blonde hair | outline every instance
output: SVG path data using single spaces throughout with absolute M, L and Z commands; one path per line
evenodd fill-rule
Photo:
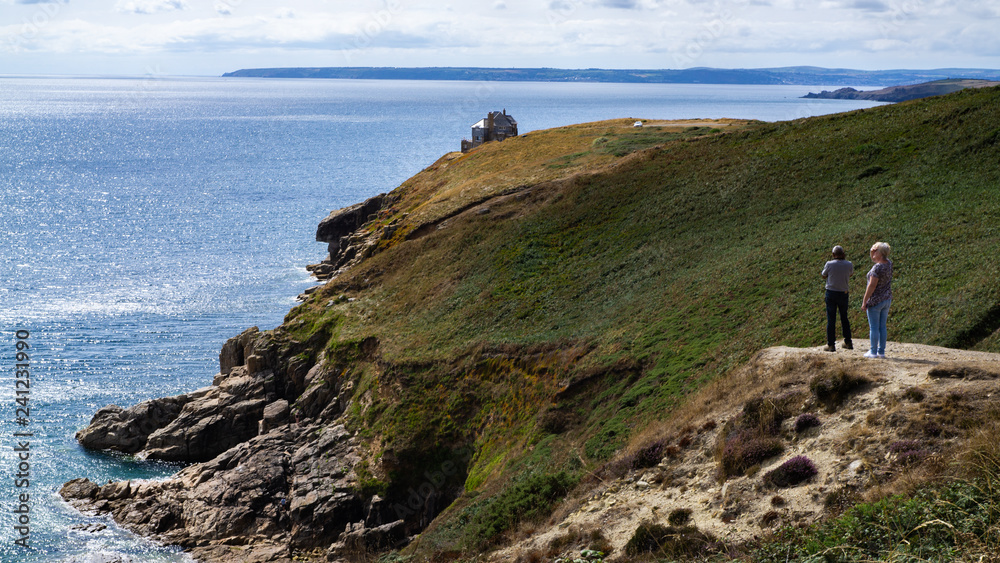
M 872 245 L 872 248 L 877 250 L 883 258 L 888 258 L 891 251 L 890 245 L 884 242 L 877 242 Z

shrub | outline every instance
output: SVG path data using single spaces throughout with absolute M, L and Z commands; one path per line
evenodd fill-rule
M 784 401 L 760 397 L 750 400 L 744 406 L 741 416 L 740 425 L 745 428 L 757 429 L 766 434 L 776 434 L 780 432 L 781 424 L 789 415 L 788 405 Z
M 805 413 L 797 417 L 795 423 L 795 432 L 800 433 L 810 428 L 821 426 L 822 423 L 816 415 L 812 413 Z
M 910 451 L 922 450 L 922 446 L 921 442 L 914 440 L 900 440 L 890 444 L 889 449 L 890 452 L 897 455 Z
M 769 511 L 762 516 L 760 524 L 762 528 L 770 527 L 776 524 L 780 518 L 780 514 L 778 512 L 771 510 L 773 511 Z
M 579 477 L 566 471 L 561 471 L 553 474 L 545 473 L 536 473 L 528 476 L 488 500 L 467 530 L 471 535 L 474 543 L 479 546 L 488 545 L 496 540 L 500 534 L 510 529 L 520 522 L 539 518 L 548 514 L 554 504 L 564 497 L 577 482 Z
M 720 441 L 717 445 L 717 455 L 720 461 L 720 475 L 723 480 L 736 475 L 741 475 L 770 458 L 780 454 L 785 450 L 779 435 L 782 423 L 790 414 L 790 403 L 795 399 L 794 395 L 775 398 L 760 397 L 750 400 L 744 406 L 742 412 L 736 420 L 726 426 L 720 436 Z
M 976 366 L 972 366 L 957 364 L 946 364 L 932 368 L 928 373 L 929 377 L 934 378 L 949 378 L 975 380 L 984 380 L 1000 378 L 1000 373 L 984 369 Z
M 714 538 L 692 526 L 677 527 L 673 526 L 665 526 L 651 522 L 641 522 L 625 546 L 625 554 L 632 556 L 643 554 L 653 554 L 657 556 L 674 559 L 684 557 L 694 558 L 703 556 L 715 550 L 716 542 Z
M 909 450 L 896 456 L 895 463 L 900 466 L 907 466 L 919 464 L 929 456 L 929 452 L 922 450 Z
M 674 526 L 683 526 L 689 523 L 691 518 L 692 510 L 687 508 L 682 508 L 680 509 L 676 509 L 671 512 L 668 517 L 668 522 Z
M 663 440 L 658 440 L 638 450 L 631 462 L 631 469 L 641 469 L 655 466 L 660 463 L 666 455 L 666 445 Z
M 933 437 L 939 437 L 942 433 L 944 429 L 941 425 L 934 421 L 926 421 L 922 426 L 922 431 L 927 435 Z
M 847 399 L 853 393 L 861 389 L 870 383 L 869 379 L 861 375 L 852 373 L 843 369 L 838 369 L 831 372 L 818 375 L 811 380 L 810 389 L 819 401 L 831 412 L 836 411 Z
M 926 396 L 925 392 L 918 387 L 909 387 L 903 394 L 903 398 L 908 400 L 912 402 L 920 402 L 924 400 Z
M 805 456 L 800 455 L 789 459 L 778 467 L 766 474 L 763 479 L 766 484 L 781 488 L 794 486 L 803 482 L 813 477 L 818 474 L 818 470 L 813 462 Z
M 768 436 L 746 429 L 742 429 L 734 432 L 727 437 L 723 449 L 721 459 L 721 472 L 724 479 L 729 477 L 743 474 L 750 468 L 759 464 L 772 457 L 779 455 L 784 451 L 784 447 L 780 439 L 772 436 Z

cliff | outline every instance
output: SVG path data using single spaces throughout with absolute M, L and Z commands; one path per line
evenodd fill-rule
M 843 442 L 840 404 L 828 411 L 828 388 L 867 404 L 870 444 L 835 459 L 815 459 L 819 473 L 794 486 L 820 485 L 801 501 L 789 491 L 767 522 L 807 525 L 900 481 L 935 474 L 933 462 L 969 446 L 975 430 L 997 426 L 984 397 L 993 392 L 995 355 L 938 359 L 929 350 L 905 352 L 902 343 L 888 349 L 895 363 L 863 364 L 857 354 L 806 352 L 802 362 L 765 361 L 757 352 L 775 345 L 809 347 L 823 341 L 821 268 L 833 243 L 842 244 L 861 271 L 873 240 L 893 243 L 896 279 L 890 335 L 898 341 L 1000 353 L 999 231 L 1000 88 L 986 88 L 863 111 L 780 123 L 713 121 L 652 123 L 634 130 L 631 118 L 534 132 L 464 154 L 449 154 L 386 195 L 332 214 L 316 235 L 330 246 L 322 284 L 273 331 L 249 330 L 229 341 L 220 355 L 220 373 L 208 388 L 123 409 L 106 406 L 78 436 L 87 447 L 119 449 L 143 457 L 192 463 L 164 482 L 67 483 L 62 494 L 82 509 L 110 513 L 126 528 L 184 547 L 204 561 L 357 560 L 400 548 L 395 560 L 452 560 L 493 552 L 498 560 L 547 560 L 593 544 L 619 557 L 635 556 L 634 536 L 682 535 L 719 553 L 750 553 L 764 529 L 759 497 L 748 494 L 790 454 L 811 451 L 787 426 L 798 414 L 818 413 L 817 446 Z M 886 465 L 886 447 L 913 438 L 922 409 L 900 410 L 900 396 L 911 387 L 923 389 L 928 413 L 952 413 L 906 467 Z M 777 448 L 762 458 L 726 455 L 757 420 L 772 434 L 751 436 Z M 978 382 L 967 391 L 931 385 L 920 367 L 948 363 L 954 376 Z M 614 521 L 603 541 L 584 512 Z M 825 482 L 863 465 L 871 478 Z M 817 504 L 813 496 L 839 492 L 844 503 Z M 882 412 L 899 413 L 890 427 L 878 420 Z M 629 493 L 655 487 L 671 497 Z M 727 534 L 734 524 L 751 531 Z

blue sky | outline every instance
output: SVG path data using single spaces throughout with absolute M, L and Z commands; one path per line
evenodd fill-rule
M 453 66 L 599 68 L 685 68 L 701 66 L 748 68 L 799 65 L 871 69 L 967 67 L 1000 68 L 1000 0 L 955 1 L 951 0 L 571 0 L 452 2 L 407 0 L 287 0 L 0 0 L 0 74 L 216 75 L 242 68 L 282 66 Z

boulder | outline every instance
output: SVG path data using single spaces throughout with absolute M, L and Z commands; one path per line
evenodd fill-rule
M 259 424 L 259 434 L 265 434 L 270 430 L 287 421 L 290 413 L 290 406 L 287 400 L 281 399 L 271 403 L 264 407 L 263 417 Z
M 224 376 L 229 375 L 233 367 L 245 365 L 246 357 L 253 354 L 252 350 L 248 351 L 255 338 L 259 333 L 259 328 L 255 326 L 246 330 L 238 336 L 228 339 L 221 349 L 219 356 L 220 370 L 220 374 Z
M 130 454 L 138 453 L 146 447 L 149 436 L 174 422 L 191 399 L 188 394 L 174 397 L 162 398 L 145 401 L 134 406 L 124 409 L 116 405 L 109 405 L 97 411 L 88 426 L 75 434 L 76 438 L 84 448 L 99 450 L 112 450 Z

